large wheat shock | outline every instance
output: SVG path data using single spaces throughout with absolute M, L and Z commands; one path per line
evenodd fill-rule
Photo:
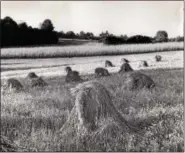
M 74 131 L 79 135 L 83 135 L 91 133 L 98 131 L 101 127 L 102 125 L 102 121 L 110 120 L 111 119 L 118 126 L 120 130 L 125 131 L 137 131 L 137 129 L 128 124 L 126 120 L 124 118 L 117 110 L 113 104 L 112 100 L 112 96 L 109 92 L 103 85 L 96 81 L 90 81 L 78 85 L 78 86 L 72 89 L 71 90 L 72 94 L 76 97 L 75 101 L 75 105 L 71 112 L 71 113 L 68 119 L 61 129 L 61 133 L 66 135 L 68 132 L 71 133 L 70 130 Z M 71 136 L 73 135 L 74 137 L 74 134 L 70 134 Z

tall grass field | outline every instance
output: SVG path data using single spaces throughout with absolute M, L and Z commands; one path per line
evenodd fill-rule
M 184 49 L 183 42 L 169 42 L 167 43 L 144 44 L 133 44 L 127 45 L 129 44 L 121 45 L 104 45 L 100 43 L 88 43 L 84 45 L 74 46 L 76 45 L 70 46 L 53 46 L 49 47 L 49 46 L 45 47 L 41 47 L 23 48 L 2 48 L 1 51 L 1 57 L 2 59 L 15 58 L 43 58 L 64 57 L 73 57 L 94 56 L 115 55 L 133 54 L 142 53 L 147 53 L 156 52 L 171 51 L 182 50 Z
M 49 85 L 49 86 L 44 89 L 29 89 L 27 83 L 23 78 L 19 79 L 25 88 L 25 91 L 18 93 L 13 93 L 6 90 L 1 92 L 1 134 L 9 139 L 13 143 L 19 146 L 19 151 L 99 151 L 103 152 L 107 151 L 116 152 L 170 152 L 184 152 L 184 129 L 183 125 L 184 119 L 183 81 L 183 69 L 159 69 L 155 70 L 138 70 L 141 72 L 151 77 L 157 85 L 153 90 L 126 91 L 121 88 L 124 80 L 124 74 L 111 74 L 111 76 L 98 79 L 110 92 L 113 96 L 113 102 L 118 111 L 123 115 L 126 120 L 134 126 L 143 129 L 143 137 L 139 137 L 134 133 L 123 133 L 115 129 L 111 125 L 96 137 L 90 140 L 76 141 L 65 142 L 66 138 L 64 137 L 59 137 L 60 129 L 67 119 L 74 105 L 75 98 L 71 94 L 70 89 L 76 86 L 76 83 L 70 84 L 71 83 L 66 84 L 62 76 L 48 78 L 44 78 Z M 13 55 L 17 57 L 39 57 L 54 56 L 57 54 L 61 56 L 66 55 L 87 55 L 99 53 L 99 52 L 93 52 L 94 48 L 90 48 L 90 50 L 86 52 L 84 47 L 58 47 L 54 48 L 38 48 L 22 49 L 8 50 L 3 49 L 2 53 L 3 57 L 12 57 Z M 119 49 L 119 53 L 138 51 L 142 51 L 143 47 L 145 52 L 147 52 L 149 48 L 152 50 L 168 48 L 170 44 L 162 44 L 158 46 L 155 43 L 153 46 L 147 45 L 129 46 L 113 46 L 109 48 Z M 105 46 L 104 46 L 98 48 L 100 52 L 109 53 L 114 51 L 110 49 L 107 51 Z M 93 75 L 82 76 L 90 80 L 94 79 Z M 182 47 L 182 44 L 176 44 L 176 49 Z M 170 45 L 174 47 L 174 42 Z M 78 54 L 74 51 L 79 50 Z M 73 48 L 72 52 L 69 48 Z

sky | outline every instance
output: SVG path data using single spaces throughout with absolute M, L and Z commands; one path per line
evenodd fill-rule
M 183 11 L 184 7 L 184 1 L 1 1 L 1 18 L 8 16 L 12 17 L 18 23 L 23 21 L 25 22 L 33 27 L 37 27 L 46 19 L 51 19 L 56 31 L 65 31 L 63 32 L 72 31 L 78 33 L 82 30 L 86 32 L 92 32 L 96 35 L 99 35 L 103 30 L 104 32 L 107 30 L 111 33 L 117 35 L 126 35 L 130 36 L 138 34 L 150 36 L 154 36 L 158 30 L 164 30 L 168 32 L 169 37 L 183 36 L 184 15 Z

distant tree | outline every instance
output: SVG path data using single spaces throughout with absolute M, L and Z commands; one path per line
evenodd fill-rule
M 85 32 L 84 31 L 80 31 L 80 35 L 79 33 L 81 39 L 85 39 Z
M 168 33 L 165 31 L 158 31 L 156 34 L 155 38 L 155 42 L 164 42 L 168 41 Z
M 69 31 L 67 32 L 66 33 L 66 38 L 75 38 L 76 35 L 75 34 L 73 31 Z
M 169 37 L 168 42 L 175 42 L 176 40 L 176 38 L 170 38 Z
M 28 29 L 28 26 L 26 22 L 21 22 L 23 23 L 19 23 L 18 26 L 19 28 L 24 29 Z
M 175 41 L 180 42 L 180 41 L 184 41 L 184 37 L 182 36 L 183 37 L 179 36 L 175 38 Z
M 152 38 L 147 36 L 137 35 L 133 36 L 132 36 L 128 38 L 126 42 L 129 44 L 136 43 L 152 43 Z
M 126 41 L 128 38 L 128 36 L 126 35 L 122 35 L 119 37 Z
M 28 29 L 33 29 L 32 26 L 28 26 Z
M 109 32 L 108 31 L 100 33 L 99 37 L 101 38 L 109 36 Z
M 82 39 L 93 39 L 94 38 L 94 34 L 91 32 L 89 32 L 85 33 L 84 31 L 80 31 L 79 37 Z
M 94 35 L 92 32 L 87 32 L 86 35 L 86 39 L 93 39 Z
M 18 44 L 18 38 L 17 40 L 18 31 L 18 27 L 17 23 L 10 17 L 8 16 L 4 18 L 1 22 L 1 31 L 0 29 L 1 35 L 1 46 L 13 46 Z
M 80 38 L 80 34 L 76 33 L 76 38 Z
M 10 29 L 14 28 L 12 29 L 18 28 L 18 27 L 17 23 L 10 17 L 9 16 L 5 17 L 2 21 L 2 25 L 8 28 L 12 28 Z
M 6 17 L 3 19 L 1 19 L 0 24 L 0 39 L 1 41 L 0 46 L 3 47 L 18 46 L 37 45 L 54 44 L 58 43 L 58 36 L 56 32 L 55 31 L 51 31 L 43 30 L 36 28 L 32 28 L 32 27 L 27 25 L 27 23 L 23 22 L 19 24 L 18 24 L 10 17 Z M 46 21 L 43 25 L 48 25 Z M 50 28 L 50 30 L 52 29 L 54 28 Z M 46 27 L 48 26 L 44 26 Z
M 108 31 L 100 33 L 99 38 L 100 43 L 101 42 L 105 42 L 105 39 L 110 35 Z
M 108 36 L 103 39 L 103 43 L 107 45 L 115 45 L 122 44 L 126 43 L 126 39 L 125 41 L 123 38 L 112 35 L 110 35 Z
M 63 31 L 59 31 L 61 32 L 58 32 L 58 37 L 63 38 L 65 38 L 65 33 Z
M 42 22 L 44 23 L 42 23 L 40 28 L 43 30 L 49 31 L 53 31 L 54 29 L 54 27 L 52 21 L 49 19 L 47 19 Z

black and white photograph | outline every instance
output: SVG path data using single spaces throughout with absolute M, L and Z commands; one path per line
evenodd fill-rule
M 1 80 L 1 97 L 0 152 L 184 152 L 184 43 L 184 1 L 85 1 L 5 1 L 1 2 L 0 34 Z

